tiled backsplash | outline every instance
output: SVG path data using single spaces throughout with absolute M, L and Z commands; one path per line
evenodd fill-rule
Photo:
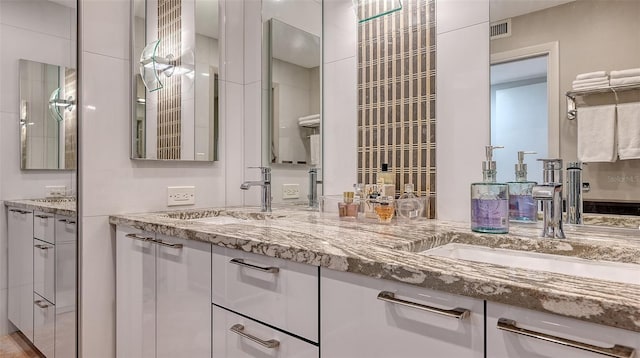
M 358 33 L 358 181 L 362 183 L 375 183 L 376 175 L 383 163 L 387 163 L 396 176 L 396 193 L 401 194 L 405 183 L 413 183 L 417 192 L 423 196 L 430 195 L 428 217 L 435 217 L 436 172 L 435 145 L 435 1 L 407 0 L 399 11 L 359 24 Z M 367 14 L 383 8 L 386 0 L 360 1 L 359 11 Z

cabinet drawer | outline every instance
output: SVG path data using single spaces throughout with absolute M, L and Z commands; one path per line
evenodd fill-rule
M 285 260 L 214 246 L 212 269 L 213 303 L 248 316 L 315 342 L 318 342 L 318 307 L 319 287 L 318 268 Z
M 55 245 L 35 239 L 33 241 L 33 248 L 34 292 L 50 302 L 55 303 L 55 258 L 56 252 Z
M 34 238 L 43 241 L 53 244 L 55 243 L 55 218 L 53 214 L 46 213 L 34 211 L 33 228 Z
M 484 301 L 476 299 L 440 292 L 405 284 L 350 273 L 334 271 L 321 268 L 322 342 L 322 357 L 333 358 L 373 357 L 416 358 L 429 357 L 484 358 Z
M 635 354 L 640 353 L 640 333 L 600 325 L 560 316 L 491 302 L 487 302 L 487 357 L 495 358 L 522 357 L 554 358 L 558 357 L 569 358 L 601 358 L 607 356 L 602 354 L 588 351 L 577 347 L 586 344 L 606 349 L 617 345 L 635 349 Z M 534 338 L 543 336 L 554 339 L 555 342 Z M 516 333 L 508 329 L 514 328 L 521 333 Z
M 56 215 L 55 220 L 55 236 L 56 244 L 63 242 L 76 242 L 76 232 L 77 228 L 76 219 L 74 218 L 60 215 Z
M 42 297 L 34 293 L 33 311 L 34 337 L 33 342 L 36 347 L 43 353 L 45 357 L 54 357 L 55 341 L 55 306 Z
M 247 318 L 213 305 L 213 357 L 219 357 L 248 358 L 252 357 L 287 358 L 291 357 L 302 358 L 319 358 L 319 350 L 317 346 L 274 329 Z

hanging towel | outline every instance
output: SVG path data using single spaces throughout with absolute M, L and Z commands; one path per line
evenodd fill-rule
M 321 165 L 321 159 L 320 155 L 321 151 L 320 140 L 320 135 L 318 134 L 314 134 L 309 136 L 310 142 L 310 157 L 311 165 Z
M 640 84 L 640 75 L 637 76 L 612 79 L 611 80 L 611 86 L 627 85 L 636 84 Z
M 617 108 L 617 122 L 618 144 L 618 151 L 620 159 L 640 159 L 640 103 L 627 103 L 625 104 L 619 104 Z
M 617 154 L 616 137 L 615 133 L 616 129 L 616 105 L 600 106 L 584 107 L 578 108 L 578 123 L 577 140 L 578 160 L 584 162 L 612 162 L 616 161 Z
M 613 79 L 628 77 L 631 77 L 640 76 L 640 68 L 634 68 L 632 69 L 621 70 L 615 71 L 611 71 L 611 74 L 610 78 Z
M 594 71 L 596 72 L 592 72 L 579 74 L 576 76 L 576 80 L 582 80 L 596 78 L 601 77 L 605 77 L 607 76 L 607 72 L 605 71 Z

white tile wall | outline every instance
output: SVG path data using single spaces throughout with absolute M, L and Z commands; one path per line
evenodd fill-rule
M 438 120 L 436 128 L 437 146 L 436 152 L 437 168 L 437 215 L 438 219 L 466 222 L 470 221 L 470 183 L 482 180 L 481 164 L 484 159 L 484 146 L 490 144 L 489 53 L 488 38 L 489 34 L 488 11 L 487 5 L 486 22 L 439 34 L 437 38 L 437 63 L 436 92 L 438 96 L 436 119 Z
M 324 0 L 325 23 L 323 37 L 324 35 L 324 59 L 325 63 L 352 57 L 356 55 L 357 41 L 357 19 L 353 8 L 353 4 L 351 0 Z
M 486 22 L 489 21 L 489 0 L 437 0 L 436 8 L 437 26 L 437 33 L 439 34 Z
M 121 59 L 128 59 L 130 51 L 129 47 L 130 19 L 129 21 L 130 7 L 130 2 L 125 0 L 113 0 L 109 1 L 99 0 L 81 0 L 82 4 L 83 18 L 85 26 L 82 27 L 83 49 L 84 51 L 103 55 Z

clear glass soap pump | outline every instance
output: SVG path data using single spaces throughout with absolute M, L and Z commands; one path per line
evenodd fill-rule
M 496 183 L 496 163 L 492 158 L 494 149 L 500 149 L 504 147 L 500 146 L 486 146 L 486 161 L 483 162 L 483 182 L 471 184 L 471 230 L 476 232 L 489 233 L 508 233 L 509 225 L 509 199 L 508 186 L 503 183 Z
M 524 164 L 524 156 L 530 154 L 537 154 L 536 152 L 528 151 L 518 151 L 518 162 L 515 166 L 515 173 L 516 181 L 507 183 L 509 190 L 509 220 L 516 222 L 537 222 L 537 201 L 533 198 L 532 193 L 533 187 L 538 184 L 533 181 L 528 181 L 527 176 L 527 164 Z

